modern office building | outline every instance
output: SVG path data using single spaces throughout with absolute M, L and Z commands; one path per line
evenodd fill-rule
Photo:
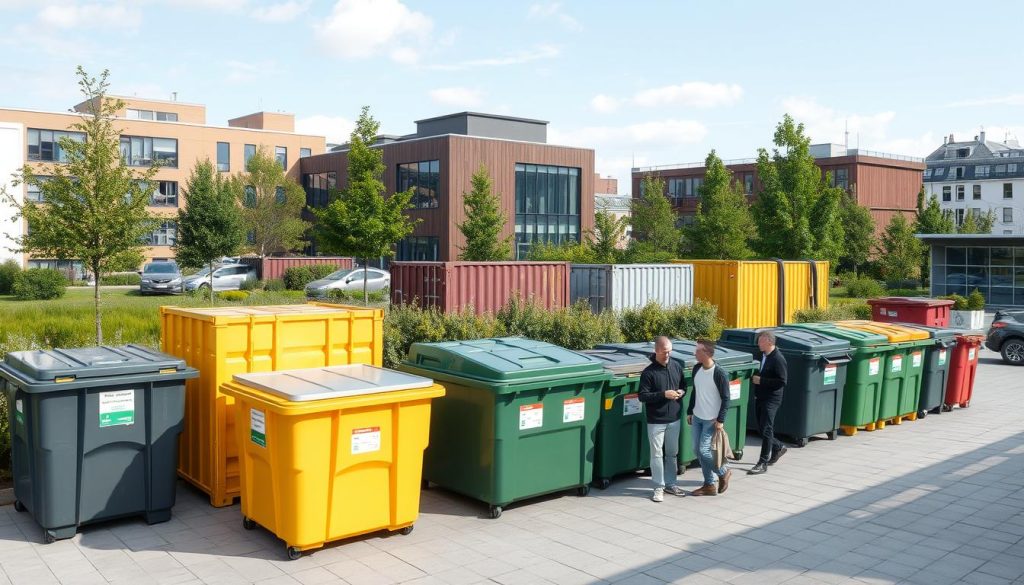
M 547 121 L 469 112 L 462 112 L 418 121 L 416 133 L 400 136 L 384 135 L 377 138 L 375 148 L 381 148 L 386 169 L 384 180 L 388 193 L 415 188 L 410 217 L 419 220 L 412 235 L 398 243 L 395 260 L 456 260 L 465 241 L 457 225 L 465 221 L 463 194 L 471 190 L 471 177 L 482 165 L 487 169 L 507 220 L 503 236 L 514 236 L 514 256 L 523 258 L 533 243 L 540 242 L 557 243 L 580 240 L 580 234 L 592 229 L 594 210 L 594 150 L 547 144 Z M 325 154 L 300 160 L 302 181 L 307 193 L 307 205 L 312 208 L 327 206 L 329 188 L 344 189 L 347 178 L 347 145 L 342 145 Z M 315 240 L 307 252 L 317 253 Z
M 274 155 L 291 177 L 299 180 L 299 159 L 324 152 L 325 137 L 296 134 L 293 114 L 261 112 L 229 120 L 226 127 L 207 124 L 205 106 L 174 101 L 151 100 L 119 96 L 126 106 L 117 113 L 116 128 L 120 134 L 121 153 L 126 164 L 143 169 L 155 161 L 161 164 L 155 178 L 158 184 L 151 197 L 151 213 L 168 219 L 149 236 L 146 259 L 168 259 L 174 257 L 170 246 L 175 242 L 177 231 L 173 218 L 184 204 L 181 191 L 195 163 L 209 157 L 219 171 L 226 174 L 243 171 L 247 160 L 261 148 Z M 17 197 L 40 201 L 40 192 L 25 185 L 10 186 L 10 176 L 27 164 L 37 175 L 45 176 L 44 167 L 65 161 L 58 141 L 63 135 L 80 141 L 85 136 L 70 129 L 89 109 L 86 101 L 63 113 L 0 108 L 0 186 Z M 14 213 L 13 206 L 0 204 L 0 261 L 13 257 L 25 267 L 54 267 L 81 275 L 80 263 L 41 258 L 28 258 L 10 251 L 18 234 L 24 233 L 25 226 L 9 222 Z
M 987 305 L 1024 307 L 1024 236 L 1017 234 L 918 234 L 918 238 L 930 247 L 931 261 L 931 295 L 959 294 L 965 296 L 977 288 L 985 298 Z
M 926 158 L 927 167 L 924 172 L 924 181 L 928 194 L 933 194 L 939 199 L 941 207 L 952 212 L 958 226 L 970 211 L 979 214 L 994 213 L 995 217 L 992 233 L 1004 235 L 1024 235 L 1024 150 L 1015 139 L 1007 139 L 1002 142 L 988 140 L 983 130 L 970 141 L 956 141 L 954 134 L 946 137 L 943 144 Z

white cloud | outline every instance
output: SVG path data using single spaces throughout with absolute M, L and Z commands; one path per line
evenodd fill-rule
M 278 69 L 276 63 L 272 61 L 253 63 L 232 60 L 224 63 L 228 70 L 225 80 L 228 83 L 239 84 L 253 81 L 267 77 L 278 73 Z
M 463 87 L 448 87 L 431 90 L 429 93 L 430 98 L 436 103 L 442 105 L 458 107 L 477 107 L 481 105 L 483 100 L 483 93 L 480 89 L 476 89 Z
M 699 122 L 691 120 L 668 119 L 621 126 L 592 126 L 569 131 L 561 131 L 556 128 L 550 130 L 550 143 L 598 149 L 602 146 L 620 147 L 629 145 L 646 146 L 664 146 L 695 143 L 704 139 L 707 134 L 707 128 Z
M 351 133 L 354 128 L 354 122 L 346 118 L 334 116 L 315 115 L 296 119 L 296 133 L 325 136 L 327 142 L 341 144 L 349 141 Z
M 552 20 L 556 20 L 566 28 L 573 31 L 580 31 L 583 27 L 577 20 L 562 10 L 562 5 L 557 2 L 550 2 L 546 3 L 537 3 L 530 6 L 528 13 L 528 18 L 533 19 Z
M 212 10 L 224 12 L 238 12 L 248 6 L 248 0 L 174 0 L 175 7 L 182 8 L 193 8 L 205 10 Z
M 952 102 L 945 105 L 945 107 L 967 107 L 997 105 L 1024 106 L 1024 94 L 1012 94 L 987 98 L 981 98 Z
M 524 64 L 529 62 L 557 57 L 560 53 L 560 48 L 549 45 L 541 45 L 535 48 L 510 54 L 503 57 L 472 59 L 453 64 L 446 64 L 432 65 L 428 67 L 430 69 L 448 71 L 460 70 L 478 67 L 497 67 Z
M 741 98 L 743 91 L 740 85 L 734 84 L 698 82 L 686 82 L 681 84 L 643 90 L 634 95 L 632 102 L 639 106 L 652 107 L 671 105 L 679 105 L 706 108 L 733 104 Z
M 617 111 L 622 100 L 602 94 L 600 94 L 591 99 L 590 105 L 593 110 L 600 113 L 611 113 Z
M 782 105 L 785 112 L 790 114 L 796 122 L 804 124 L 806 134 L 813 143 L 833 143 L 842 144 L 846 141 L 844 133 L 848 128 L 851 138 L 851 147 L 854 143 L 855 137 L 859 134 L 860 144 L 868 148 L 867 144 L 878 144 L 886 140 L 889 126 L 895 118 L 895 112 L 887 111 L 870 114 L 860 114 L 838 111 L 820 104 L 814 98 L 792 97 L 783 100 Z
M 411 50 L 425 41 L 433 26 L 432 20 L 422 13 L 413 11 L 397 0 L 337 0 L 330 16 L 313 27 L 315 36 L 322 46 L 342 58 L 353 59 L 369 58 L 385 52 L 402 63 L 414 62 L 411 58 L 415 53 Z
M 255 7 L 252 12 L 252 17 L 263 22 L 274 23 L 282 23 L 291 21 L 307 11 L 310 5 L 310 0 L 288 0 L 290 1 L 263 6 Z
M 41 24 L 61 29 L 76 29 L 97 27 L 126 28 L 133 29 L 139 26 L 142 20 L 141 13 L 137 6 L 132 6 L 114 2 L 106 3 L 76 4 L 47 5 L 39 12 L 38 17 Z
M 162 85 L 151 82 L 143 82 L 139 83 L 133 83 L 117 84 L 111 88 L 111 94 L 129 97 L 136 97 L 146 99 L 153 99 L 168 100 L 172 97 L 170 91 L 166 90 Z

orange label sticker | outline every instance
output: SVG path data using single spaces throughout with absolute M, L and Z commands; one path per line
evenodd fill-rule
M 623 409 L 623 416 L 629 416 L 641 413 L 642 411 L 642 403 L 640 402 L 638 394 L 628 394 L 624 396 Z
M 565 400 L 563 402 L 563 423 L 578 422 L 584 420 L 585 412 L 585 399 L 581 397 Z
M 543 404 L 537 402 L 536 404 L 520 405 L 519 430 L 525 430 L 542 427 L 543 423 Z
M 381 447 L 381 438 L 380 427 L 369 427 L 367 428 L 357 428 L 352 430 L 351 441 L 351 454 L 355 455 L 372 452 L 379 451 Z

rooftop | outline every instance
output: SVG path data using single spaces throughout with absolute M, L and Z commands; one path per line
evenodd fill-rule
M 818 159 L 845 157 L 869 157 L 919 163 L 924 163 L 926 159 L 910 156 L 856 148 L 848 149 L 840 145 L 830 144 L 823 144 L 819 145 L 811 145 L 811 155 Z M 705 167 L 704 161 L 686 163 L 632 168 L 632 173 L 640 173 L 670 170 L 701 168 Z M 757 162 L 757 158 L 744 158 L 742 159 L 731 159 L 721 161 L 727 166 L 753 164 Z M 824 156 L 819 156 L 815 154 L 820 153 Z

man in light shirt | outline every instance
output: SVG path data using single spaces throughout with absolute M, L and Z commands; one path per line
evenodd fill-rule
M 716 469 L 711 451 L 711 444 L 714 432 L 723 428 L 730 401 L 728 374 L 714 362 L 715 345 L 708 340 L 699 340 L 695 350 L 695 357 L 699 363 L 693 369 L 694 390 L 691 395 L 687 412 L 687 419 L 692 428 L 694 449 L 703 473 L 704 483 L 702 487 L 690 492 L 691 496 L 714 496 L 725 492 L 728 488 L 732 473 L 725 464 Z

